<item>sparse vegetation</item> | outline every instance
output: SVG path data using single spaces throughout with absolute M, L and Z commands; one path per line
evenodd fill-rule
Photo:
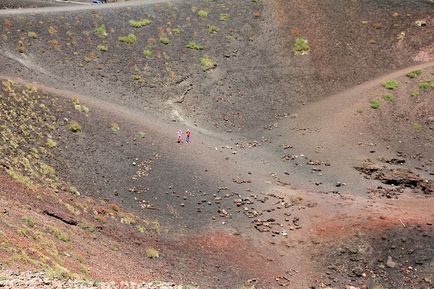
M 211 33 L 217 33 L 219 30 L 217 26 L 213 25 L 209 25 L 208 28 L 208 32 Z
M 34 223 L 31 217 L 28 217 L 24 218 L 24 220 L 27 226 L 30 227 L 34 227 Z
M 107 36 L 106 29 L 104 24 L 103 24 L 95 29 L 95 33 L 100 37 L 104 37 Z
M 223 21 L 227 21 L 229 18 L 229 14 L 227 13 L 223 13 L 219 15 L 219 20 L 225 22 Z
M 124 43 L 130 44 L 134 44 L 137 40 L 137 37 L 133 34 L 131 33 L 126 36 L 121 36 L 117 39 L 120 39 L 118 40 Z
M 140 75 L 136 74 L 134 74 L 132 78 L 133 80 L 138 81 L 142 80 L 142 77 Z
M 208 16 L 208 12 L 206 10 L 202 10 L 202 9 L 198 11 L 197 14 L 199 17 L 206 17 Z
M 431 85 L 430 81 L 426 80 L 422 80 L 424 81 L 420 81 L 418 84 L 418 87 L 423 90 L 426 90 L 430 88 L 431 86 Z
M 418 69 L 419 70 L 414 70 L 409 72 L 409 73 L 406 74 L 407 77 L 412 78 L 416 78 L 418 76 L 422 73 L 422 70 Z
M 295 55 L 305 55 L 309 53 L 310 52 L 310 48 L 308 42 L 308 41 L 301 37 L 296 37 L 293 46 L 293 51 Z
M 36 39 L 37 37 L 37 33 L 29 31 L 27 35 L 28 35 L 29 38 Z
M 170 41 L 167 37 L 163 36 L 160 36 L 160 41 L 159 39 L 160 43 L 161 43 L 165 45 L 167 45 L 171 42 Z
M 390 81 L 385 82 L 382 84 L 384 88 L 391 90 L 396 89 L 398 86 L 398 82 L 394 80 L 390 80 Z
M 205 55 L 199 59 L 201 65 L 204 70 L 208 70 L 214 67 L 215 65 L 213 61 L 208 55 Z
M 112 122 L 110 125 L 110 129 L 114 132 L 116 132 L 120 131 L 120 127 L 119 126 L 116 122 Z
M 146 249 L 146 253 L 147 257 L 151 259 L 155 259 L 159 258 L 159 252 L 155 249 L 152 247 L 150 247 Z
M 71 131 L 75 133 L 81 131 L 81 126 L 77 121 L 71 120 L 70 122 L 69 120 L 68 129 Z
M 416 123 L 413 123 L 413 128 L 417 131 L 421 131 L 423 128 L 422 124 L 418 122 L 414 122 Z
M 99 44 L 97 47 L 99 51 L 106 52 L 108 51 L 108 47 L 107 46 L 103 44 Z
M 373 109 L 378 109 L 380 105 L 378 100 L 374 99 L 373 98 L 370 102 L 370 107 Z
M 69 242 L 70 240 L 71 239 L 58 228 L 56 227 L 52 227 L 51 230 L 52 234 L 58 239 L 64 242 Z
M 146 26 L 152 23 L 152 20 L 148 19 L 142 19 L 137 21 L 135 20 L 130 20 L 129 23 L 130 26 L 136 28 L 138 28 Z
M 183 31 L 181 27 L 178 26 L 178 27 L 173 28 L 172 31 L 174 34 L 179 34 Z
M 152 52 L 148 49 L 144 49 L 143 52 L 144 57 L 146 58 L 150 58 L 152 56 Z
M 203 50 L 204 48 L 203 46 L 198 44 L 194 42 L 189 42 L 186 46 L 187 48 L 197 50 Z
M 394 95 L 390 94 L 385 94 L 382 96 L 384 100 L 389 102 L 393 102 L 395 98 Z
M 57 146 L 57 143 L 50 137 L 48 137 L 46 143 L 47 147 L 52 148 Z
M 410 97 L 415 97 L 419 96 L 419 92 L 417 90 L 413 90 L 410 95 L 412 96 Z

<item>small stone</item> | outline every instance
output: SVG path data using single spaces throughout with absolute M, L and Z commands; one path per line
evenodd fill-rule
M 391 268 L 395 268 L 396 266 L 396 264 L 393 260 L 391 256 L 388 256 L 386 264 L 387 267 Z

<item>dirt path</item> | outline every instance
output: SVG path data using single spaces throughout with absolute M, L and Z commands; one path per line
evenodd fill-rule
M 0 15 L 22 15 L 26 14 L 47 13 L 47 14 L 54 13 L 65 12 L 78 11 L 101 10 L 106 9 L 126 7 L 131 7 L 147 5 L 151 5 L 159 3 L 163 3 L 179 1 L 180 0 L 134 0 L 132 1 L 115 3 L 111 3 L 96 5 L 84 5 L 55 7 L 35 8 L 12 9 L 8 9 L 0 10 Z

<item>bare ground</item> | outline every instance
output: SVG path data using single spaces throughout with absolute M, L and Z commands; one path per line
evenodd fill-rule
M 80 267 L 81 257 L 70 263 L 68 255 L 52 258 L 75 272 L 86 271 L 90 279 L 123 280 L 163 279 L 208 288 L 237 288 L 243 284 L 266 288 L 273 286 L 297 288 L 351 285 L 370 288 L 376 285 L 397 288 L 430 288 L 432 284 L 432 184 L 432 126 L 430 120 L 432 89 L 421 90 L 418 99 L 408 95 L 422 79 L 430 80 L 433 63 L 420 64 L 373 79 L 374 75 L 412 64 L 419 50 L 432 51 L 432 38 L 425 38 L 413 46 L 397 47 L 403 53 L 371 65 L 356 64 L 358 74 L 340 69 L 351 63 L 351 49 L 343 48 L 343 55 L 326 51 L 334 45 L 315 42 L 322 38 L 308 29 L 303 32 L 312 42 L 312 54 L 306 58 L 293 58 L 279 49 L 288 45 L 280 33 L 267 35 L 263 32 L 272 24 L 284 30 L 288 22 L 283 16 L 302 12 L 290 27 L 298 27 L 311 18 L 303 16 L 309 8 L 314 12 L 325 11 L 333 19 L 332 3 L 297 3 L 297 10 L 291 11 L 280 2 L 231 7 L 240 15 L 248 15 L 249 27 L 240 30 L 224 55 L 217 56 L 217 68 L 207 72 L 196 70 L 172 90 L 170 82 L 131 84 L 130 73 L 121 63 L 99 55 L 94 66 L 82 69 L 77 60 L 59 60 L 74 51 L 81 55 L 88 53 L 87 48 L 64 48 L 45 54 L 45 43 L 37 43 L 35 51 L 18 54 L 13 51 L 21 30 L 28 30 L 26 20 L 15 18 L 10 23 L 3 19 L 7 31 L 2 54 L 7 67 L 2 68 L 3 78 L 13 79 L 24 84 L 33 79 L 41 92 L 58 101 L 55 117 L 60 128 L 52 136 L 58 143 L 52 164 L 62 181 L 73 183 L 86 198 L 69 196 L 70 192 L 59 192 L 60 196 L 75 204 L 84 203 L 79 218 L 95 224 L 96 232 L 90 239 L 86 230 L 52 217 L 61 214 L 66 221 L 71 218 L 68 206 L 50 216 L 43 210 L 56 208 L 58 201 L 43 197 L 33 204 L 33 194 L 2 175 L 1 203 L 10 216 L 2 220 L 2 230 L 14 248 L 27 248 L 37 234 L 19 215 L 29 215 L 50 241 L 72 256 L 86 254 L 86 270 Z M 407 29 L 416 16 L 430 19 L 425 10 L 431 3 L 403 7 L 375 4 L 368 1 L 343 13 L 353 16 L 360 9 L 374 6 L 381 9 L 368 22 L 373 22 L 396 8 L 401 16 L 412 6 L 416 9 Z M 126 224 L 119 212 L 133 213 L 139 220 L 157 219 L 160 225 L 159 232 L 140 234 L 136 224 Z M 20 270 L 38 267 L 27 259 L 12 258 L 18 251 L 5 250 L 1 255 L 4 264 Z M 375 54 L 364 46 L 356 45 L 359 58 L 369 63 L 390 53 L 389 49 L 380 47 Z M 396 99 L 391 103 L 381 100 L 384 90 L 380 83 L 392 79 L 399 80 L 399 89 L 392 91 Z M 175 143 L 176 131 L 185 126 L 192 128 L 193 142 L 189 145 Z M 385 183 L 376 175 L 362 174 L 353 167 L 365 165 L 369 159 L 368 171 L 391 173 L 394 179 Z M 77 135 L 67 131 L 61 123 L 64 118 L 79 120 L 83 130 Z M 67 246 L 53 234 L 53 223 L 73 236 Z M 79 114 L 71 103 L 73 95 L 91 109 L 89 115 Z M 250 29 L 257 32 L 253 47 L 238 38 Z M 147 259 L 145 250 L 150 245 L 160 250 L 161 258 L 154 260 Z M 157 5 L 153 12 L 147 7 L 142 11 L 166 15 L 174 7 Z M 70 22 L 73 16 L 60 13 L 54 25 L 64 33 L 61 21 Z M 304 76 L 289 84 L 282 81 L 300 68 Z M 424 74 L 415 80 L 406 78 L 405 72 L 422 69 Z M 188 55 L 174 71 L 181 72 L 195 57 Z M 136 52 L 121 49 L 115 39 L 106 41 L 125 55 Z M 369 102 L 374 97 L 381 101 L 379 110 L 370 109 Z M 395 254 L 399 239 L 410 240 L 401 252 Z M 163 47 L 152 51 L 165 57 L 174 51 Z M 366 40 L 351 34 L 347 41 L 353 45 Z M 394 39 L 396 26 L 379 36 Z M 372 80 L 338 94 L 333 93 L 368 79 Z M 180 5 L 180 14 L 188 17 L 191 7 Z M 101 69 L 109 80 L 98 80 L 94 73 Z M 398 183 L 394 171 L 409 170 Z M 118 8 L 125 20 L 137 16 Z M 229 26 L 239 23 L 229 21 L 220 32 L 234 31 Z M 277 41 L 268 52 L 263 49 L 270 39 Z M 90 32 L 102 22 L 96 21 L 85 28 Z M 111 131 L 113 121 L 120 125 L 120 132 Z M 29 25 L 43 38 L 44 29 Z M 97 43 L 97 38 L 88 36 L 89 47 Z M 331 19 L 322 28 L 334 31 Z M 396 121 L 390 110 L 396 112 L 405 122 Z M 158 65 L 170 77 L 170 67 Z M 272 78 L 258 77 L 264 69 Z M 175 98 L 187 90 L 185 101 Z M 120 30 L 126 34 L 126 27 L 118 19 Z M 190 95 L 189 84 L 199 88 Z M 263 63 L 252 70 L 248 63 Z M 95 220 L 95 211 L 102 214 L 102 220 Z M 294 71 L 281 71 L 291 63 Z M 103 17 L 109 17 L 111 12 L 103 8 Z M 396 267 L 386 264 L 390 255 Z M 210 48 L 214 42 L 201 38 Z M 164 102 L 154 97 L 162 92 Z M 417 114 L 408 107 L 419 106 Z M 209 92 L 216 102 L 210 105 Z M 11 191 L 21 192 L 11 199 Z M 208 6 L 220 12 L 221 6 Z M 423 26 L 414 36 L 427 30 Z M 355 19 L 350 26 L 357 31 Z M 242 91 L 236 83 L 244 83 Z M 47 197 L 55 193 L 47 189 Z M 336 60 L 340 65 L 329 67 Z

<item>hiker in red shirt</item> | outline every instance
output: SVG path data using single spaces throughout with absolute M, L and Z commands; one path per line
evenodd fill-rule
M 187 129 L 186 134 L 186 143 L 190 143 L 190 135 L 191 133 L 189 129 Z
M 182 131 L 183 130 L 179 129 L 178 134 L 178 143 L 181 143 L 182 141 Z

